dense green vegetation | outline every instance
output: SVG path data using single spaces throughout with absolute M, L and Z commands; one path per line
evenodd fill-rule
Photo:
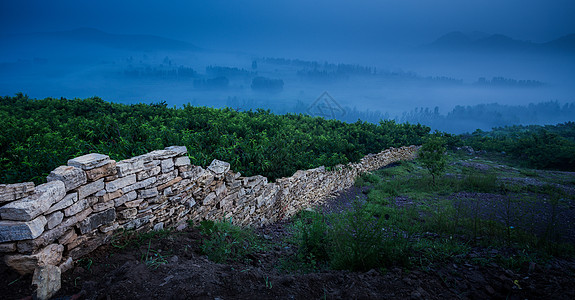
M 481 150 L 497 152 L 504 152 L 516 160 L 521 162 L 525 166 L 542 169 L 554 169 L 575 171 L 575 122 L 568 122 L 556 125 L 539 126 L 535 125 L 527 126 L 510 126 L 495 128 L 489 132 L 477 130 L 471 134 L 466 134 L 461 136 L 465 143 L 471 146 L 476 150 Z
M 217 109 L 187 105 L 182 108 L 168 108 L 166 103 L 125 105 L 106 102 L 96 97 L 82 100 L 52 99 L 34 100 L 20 94 L 13 97 L 0 97 L 0 183 L 11 183 L 33 180 L 37 183 L 43 182 L 48 173 L 59 165 L 65 165 L 68 159 L 91 152 L 107 154 L 116 161 L 172 145 L 186 145 L 192 164 L 206 166 L 214 159 L 220 159 L 231 163 L 233 169 L 249 176 L 260 174 L 272 179 L 292 175 L 296 170 L 335 165 L 358 160 L 366 154 L 375 153 L 387 148 L 422 143 L 422 138 L 429 133 L 429 128 L 421 125 L 397 124 L 393 121 L 383 121 L 378 124 L 363 122 L 347 123 L 299 114 L 276 115 L 264 110 L 241 112 L 230 109 Z

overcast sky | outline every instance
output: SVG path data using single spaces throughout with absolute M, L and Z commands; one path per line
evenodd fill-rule
M 91 27 L 114 33 L 128 33 L 151 34 L 180 39 L 205 47 L 229 47 L 233 50 L 244 50 L 251 45 L 275 44 L 284 48 L 295 43 L 325 43 L 332 45 L 355 43 L 376 48 L 387 44 L 406 45 L 416 45 L 426 43 L 445 33 L 452 31 L 499 33 L 520 39 L 542 42 L 575 32 L 575 1 L 571 0 L 335 0 L 244 0 L 240 1 L 226 0 L 173 0 L 155 1 L 141 0 L 15 0 L 0 2 L 0 29 L 2 34 L 44 31 L 67 30 L 82 27 Z

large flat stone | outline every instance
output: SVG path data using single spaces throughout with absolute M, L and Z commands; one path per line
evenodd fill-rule
M 53 212 L 58 210 L 62 210 L 72 205 L 76 202 L 78 201 L 78 194 L 77 192 L 73 192 L 68 194 L 61 200 L 52 205 L 48 211 L 44 214 L 49 214 Z
M 101 226 L 114 222 L 116 218 L 116 213 L 114 207 L 109 209 L 92 215 L 87 218 L 79 223 L 78 226 L 82 234 L 85 234 Z
M 4 242 L 24 240 L 34 239 L 41 235 L 44 231 L 44 228 L 47 222 L 46 218 L 44 216 L 40 216 L 35 219 L 30 221 L 24 222 L 13 221 L 3 220 L 0 221 L 0 243 Z
M 26 183 L 8 184 L 0 184 L 0 203 L 12 201 L 26 197 L 34 192 L 34 182 L 24 182 Z
M 47 182 L 58 180 L 62 181 L 65 185 L 66 191 L 69 191 L 79 187 L 87 182 L 86 173 L 80 168 L 73 166 L 59 166 L 50 173 L 47 177 Z
M 129 185 L 135 184 L 137 178 L 135 174 L 133 174 L 128 176 L 116 179 L 117 180 L 111 181 L 106 183 L 106 189 L 108 193 L 112 193 Z
M 66 192 L 64 183 L 61 181 L 53 181 L 37 186 L 34 194 L 27 197 L 7 204 L 0 208 L 0 217 L 5 220 L 29 221 L 44 213 L 55 203 L 64 198 Z
M 104 190 L 105 186 L 104 179 L 102 178 L 97 181 L 84 185 L 79 188 L 78 189 L 78 198 L 81 199 L 85 198 L 100 191 Z
M 95 153 L 91 153 L 85 155 L 68 160 L 68 165 L 77 167 L 83 170 L 90 170 L 104 165 L 109 163 L 110 159 L 108 155 L 106 155 Z
M 156 177 L 151 177 L 145 180 L 141 181 L 140 181 L 122 188 L 122 191 L 125 193 L 129 193 L 129 192 L 148 187 L 157 181 Z
M 187 150 L 186 146 L 168 146 L 170 147 L 166 147 L 164 150 L 175 152 L 176 155 L 179 156 L 187 154 L 188 151 Z

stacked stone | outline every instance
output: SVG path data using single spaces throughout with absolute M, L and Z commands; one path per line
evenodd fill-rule
M 67 166 L 61 166 L 52 171 L 47 178 L 47 183 L 35 187 L 33 183 L 0 185 L 0 252 L 5 254 L 4 262 L 22 274 L 35 272 L 35 278 L 49 278 L 49 284 L 44 284 L 44 295 L 48 295 L 59 288 L 59 273 L 71 266 L 72 261 L 92 251 L 97 247 L 109 241 L 116 230 L 158 230 L 167 227 L 184 228 L 188 221 L 198 222 L 205 219 L 214 220 L 231 219 L 235 224 L 259 226 L 275 222 L 279 219 L 291 216 L 303 209 L 314 205 L 331 194 L 353 185 L 355 178 L 362 173 L 380 168 L 392 162 L 416 158 L 418 147 L 413 146 L 387 150 L 362 158 L 361 162 L 338 166 L 328 172 L 324 167 L 297 172 L 291 177 L 278 179 L 275 183 L 268 183 L 267 178 L 260 176 L 245 177 L 231 171 L 229 163 L 215 160 L 206 168 L 191 165 L 185 146 L 174 146 L 117 162 L 105 155 L 93 153 L 69 160 Z

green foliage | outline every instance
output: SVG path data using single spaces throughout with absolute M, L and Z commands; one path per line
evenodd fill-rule
M 218 263 L 222 263 L 247 259 L 248 255 L 256 252 L 262 249 L 262 245 L 258 238 L 250 229 L 244 228 L 234 225 L 229 221 L 216 222 L 208 220 L 205 220 L 200 223 L 200 232 L 204 238 L 201 247 L 202 252 L 211 260 Z
M 429 138 L 422 146 L 419 152 L 419 159 L 424 167 L 428 169 L 429 172 L 432 176 L 433 182 L 435 185 L 436 178 L 445 172 L 447 161 L 445 155 L 446 148 L 445 147 L 445 143 L 441 137 L 434 136 Z
M 543 169 L 554 169 L 570 171 L 575 171 L 575 122 L 568 122 L 563 124 L 542 126 L 510 126 L 499 128 L 495 128 L 490 132 L 485 132 L 478 130 L 471 134 L 462 135 L 463 142 L 477 150 L 481 150 L 499 152 L 503 151 L 517 161 L 528 167 Z
M 296 170 L 313 168 L 323 165 L 328 167 L 357 161 L 368 153 L 376 153 L 387 148 L 413 144 L 418 146 L 429 132 L 429 128 L 421 125 L 397 124 L 393 121 L 383 121 L 378 124 L 363 122 L 347 123 L 299 114 L 275 115 L 265 110 L 240 112 L 230 109 L 217 109 L 185 105 L 181 108 L 168 108 L 165 103 L 128 105 L 106 102 L 99 98 L 77 99 L 72 100 L 48 98 L 41 100 L 33 100 L 19 93 L 14 97 L 0 97 L 0 183 L 12 183 L 25 181 L 44 182 L 46 174 L 74 157 L 93 152 L 106 154 L 117 161 L 173 145 L 183 145 L 187 146 L 192 165 L 208 166 L 214 158 L 229 162 L 233 170 L 238 171 L 247 176 L 264 175 L 271 180 L 292 175 Z

